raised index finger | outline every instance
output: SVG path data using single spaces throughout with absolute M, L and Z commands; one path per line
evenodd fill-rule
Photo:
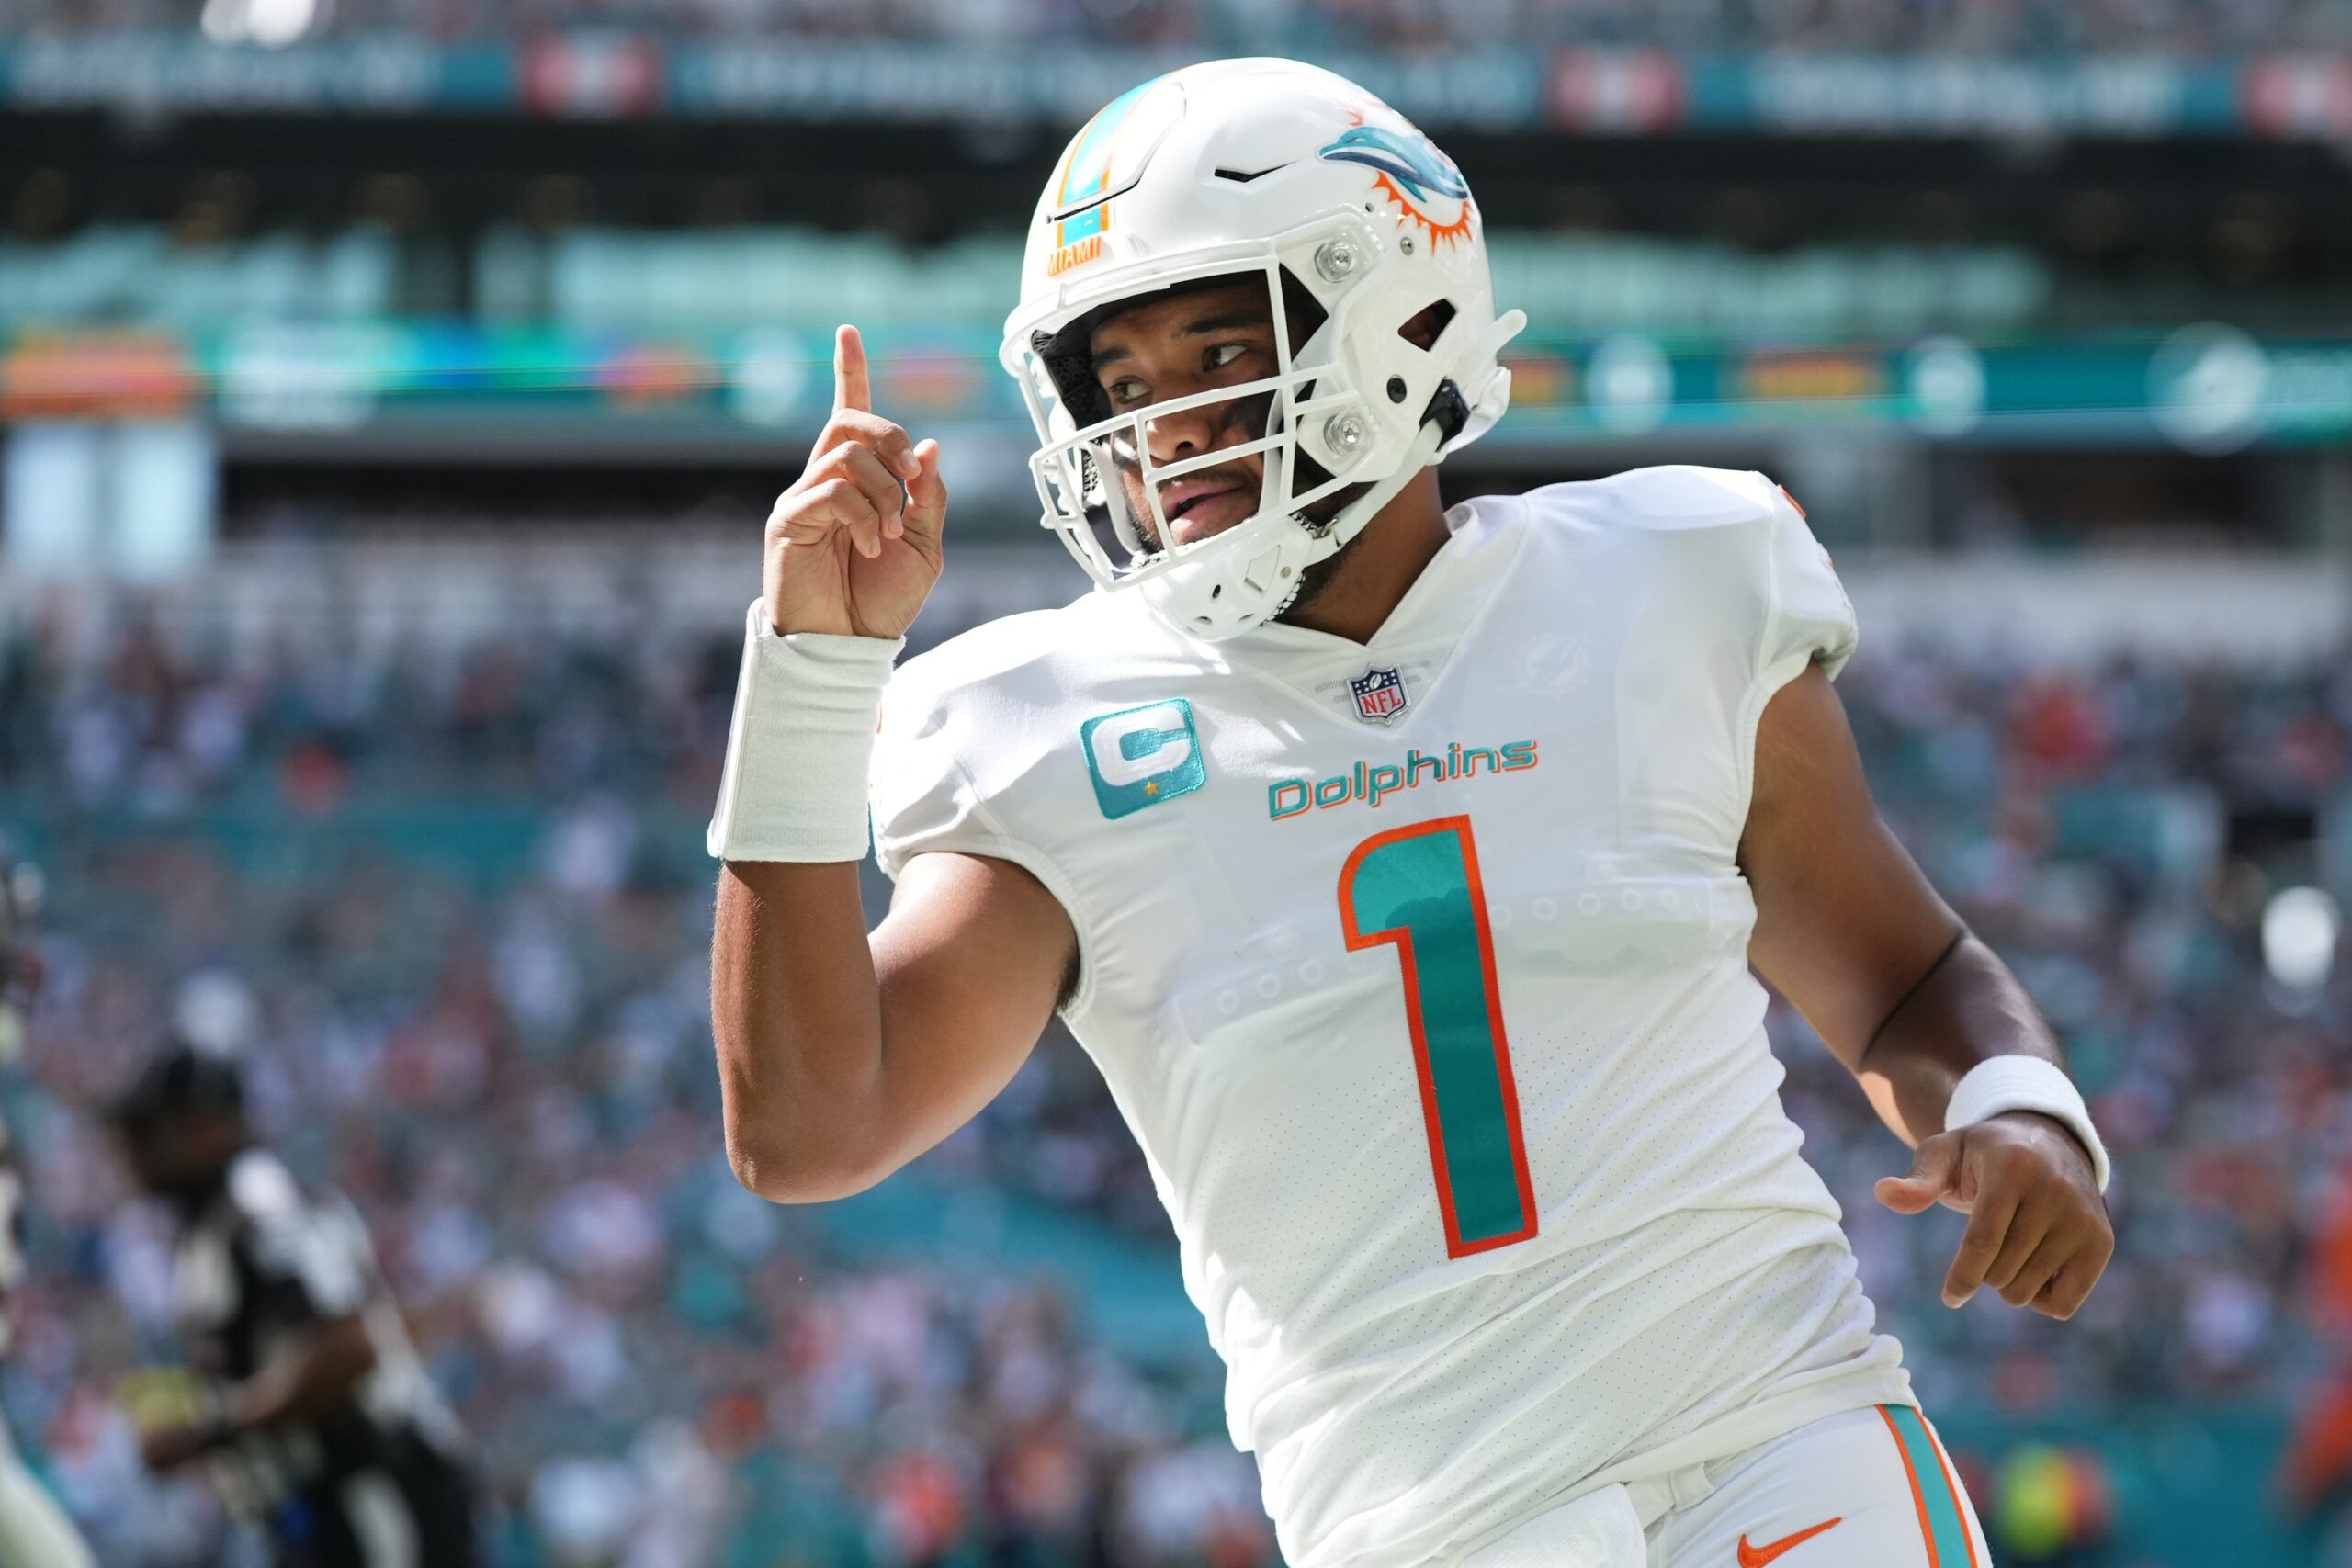
M 837 328 L 834 356 L 835 408 L 870 412 L 871 402 L 867 361 L 859 331 L 853 325 L 843 324 Z

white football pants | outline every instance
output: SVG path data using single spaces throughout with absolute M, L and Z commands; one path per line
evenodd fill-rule
M 1994 1568 L 1980 1525 L 1939 1441 L 1917 1410 L 1904 1406 L 1876 1406 L 1827 1417 L 1749 1450 L 1660 1476 L 1601 1489 L 1537 1517 L 1464 1558 L 1459 1568 Z
M 21 1460 L 4 1425 L 0 1425 L 0 1568 L 93 1568 L 93 1554 L 57 1502 L 40 1485 Z

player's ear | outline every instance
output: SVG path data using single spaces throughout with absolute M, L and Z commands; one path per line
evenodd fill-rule
M 1295 355 L 1302 350 L 1308 340 L 1328 318 L 1328 313 L 1312 293 L 1285 267 L 1281 272 L 1282 305 L 1289 340 L 1286 350 Z
M 1397 334 L 1414 346 L 1426 352 L 1431 349 L 1456 312 L 1451 301 L 1440 299 L 1424 308 L 1403 324 Z

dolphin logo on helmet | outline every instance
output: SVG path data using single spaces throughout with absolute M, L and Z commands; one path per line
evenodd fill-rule
M 1419 199 L 1426 200 L 1431 192 L 1457 201 L 1469 197 L 1468 186 L 1453 165 L 1425 136 L 1402 134 L 1385 128 L 1367 124 L 1353 126 L 1317 152 L 1322 159 L 1359 163 L 1389 175 Z

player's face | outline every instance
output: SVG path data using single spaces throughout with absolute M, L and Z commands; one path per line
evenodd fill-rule
M 1091 350 L 1096 378 L 1115 414 L 1221 388 L 1264 378 L 1277 370 L 1272 316 L 1264 283 L 1252 279 L 1148 301 L 1108 318 L 1092 330 Z M 1159 500 L 1176 543 L 1193 543 L 1249 519 L 1258 509 L 1263 471 L 1262 456 L 1251 453 L 1159 483 Z M 1147 419 L 1144 434 L 1155 467 L 1184 462 L 1261 438 L 1272 402 L 1271 390 Z M 1115 465 L 1132 513 L 1148 534 L 1155 530 L 1139 465 L 1124 457 Z
M 122 1132 L 123 1151 L 140 1187 L 150 1194 L 167 1199 L 182 1199 L 201 1195 L 214 1185 L 242 1140 L 241 1124 L 234 1117 L 182 1113 L 157 1118 Z
M 188 1184 L 188 1161 L 177 1128 L 165 1124 L 147 1123 L 123 1132 L 122 1151 L 141 1189 L 154 1196 L 169 1196 Z

